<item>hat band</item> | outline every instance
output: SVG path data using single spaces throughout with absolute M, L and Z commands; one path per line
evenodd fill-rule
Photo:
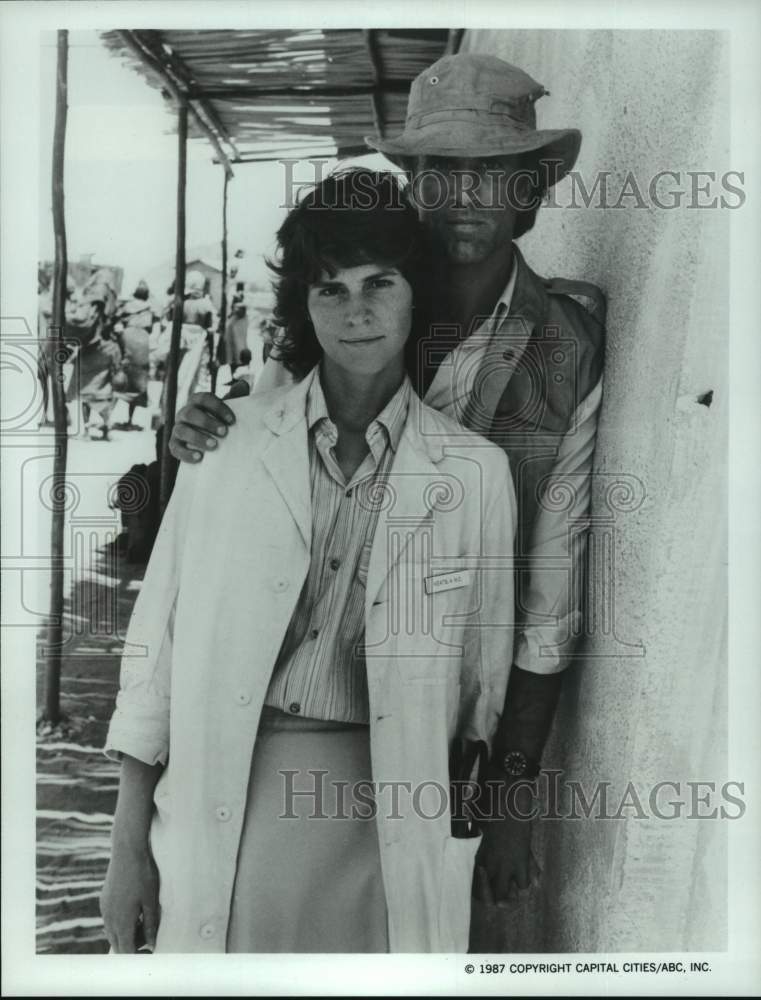
M 535 116 L 531 115 L 528 119 L 511 114 L 503 110 L 499 112 L 478 110 L 471 107 L 449 108 L 409 115 L 406 121 L 406 129 L 418 129 L 433 124 L 460 121 L 471 122 L 483 125 L 507 126 L 519 131 L 529 131 L 535 129 Z

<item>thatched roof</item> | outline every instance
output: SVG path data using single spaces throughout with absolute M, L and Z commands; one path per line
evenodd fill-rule
M 462 32 L 441 30 L 309 30 L 297 31 L 181 31 L 125 30 L 102 32 L 101 37 L 110 50 L 126 58 L 129 64 L 170 101 L 189 101 L 189 136 L 205 136 L 214 146 L 218 159 L 226 164 L 300 156 L 347 155 L 367 150 L 363 136 L 394 134 L 403 128 L 409 83 L 416 75 L 447 51 L 457 50 Z

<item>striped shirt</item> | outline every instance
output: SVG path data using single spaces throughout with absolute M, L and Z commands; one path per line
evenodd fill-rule
M 364 644 L 365 588 L 371 546 L 380 508 L 378 486 L 389 472 L 405 424 L 412 387 L 408 377 L 367 430 L 365 437 L 370 450 L 347 484 L 334 454 L 338 431 L 329 416 L 317 368 L 307 395 L 307 415 L 312 517 L 312 540 L 310 568 L 273 671 L 265 703 L 292 714 L 320 719 L 369 724 L 369 712 Z

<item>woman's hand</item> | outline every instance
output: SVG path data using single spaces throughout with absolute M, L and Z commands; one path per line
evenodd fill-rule
M 234 423 L 235 418 L 232 410 L 213 393 L 194 393 L 187 404 L 178 411 L 169 445 L 170 452 L 178 460 L 188 462 L 197 462 L 202 458 L 205 451 L 211 450 L 217 446 L 217 438 L 223 438 L 227 432 L 227 426 Z M 246 386 L 248 393 L 248 382 Z
M 106 936 L 114 952 L 122 954 L 135 952 L 144 944 L 154 950 L 159 921 L 159 874 L 150 850 L 150 827 L 154 809 L 153 794 L 163 770 L 162 764 L 150 765 L 125 753 L 122 755 L 119 790 L 114 818 L 111 857 L 100 901 Z M 135 939 L 139 927 L 142 940 Z
M 160 916 L 159 905 L 159 881 L 158 872 L 148 847 L 137 848 L 130 845 L 114 845 L 100 901 L 106 936 L 113 952 L 120 954 L 135 953 L 143 942 L 137 939 L 138 928 L 142 923 L 142 935 L 145 945 L 154 951 Z

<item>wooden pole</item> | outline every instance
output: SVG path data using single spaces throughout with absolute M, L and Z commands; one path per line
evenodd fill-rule
M 177 394 L 177 383 L 184 300 L 185 272 L 185 243 L 188 106 L 184 98 L 179 102 L 178 115 L 178 166 L 177 189 L 176 246 L 175 281 L 171 339 L 166 371 L 165 408 L 161 455 L 160 490 L 160 505 L 162 514 L 168 504 L 174 480 L 174 460 L 169 451 L 169 442 L 174 425 Z
M 231 172 L 225 169 L 223 192 L 222 231 L 221 249 L 222 259 L 222 282 L 219 321 L 219 331 L 224 344 L 226 333 L 227 311 L 228 254 L 228 186 Z M 216 369 L 214 375 L 214 383 L 212 387 L 212 393 L 216 389 Z M 233 359 L 226 358 L 227 363 L 233 363 Z
M 381 101 L 382 74 L 383 70 L 375 32 L 371 30 L 363 30 L 363 34 L 367 47 L 374 78 L 374 89 L 371 95 L 371 101 L 374 121 L 377 137 L 385 138 L 385 126 Z
M 453 55 L 459 52 L 465 31 L 465 29 L 450 29 L 448 32 L 448 38 L 446 47 L 443 55 Z
M 55 119 L 52 166 L 52 206 L 55 250 L 53 281 L 52 326 L 49 332 L 53 343 L 48 351 L 51 362 L 51 376 L 55 447 L 52 484 L 51 567 L 50 611 L 47 630 L 45 705 L 44 716 L 49 723 L 56 724 L 60 719 L 60 685 L 63 639 L 64 546 L 67 449 L 67 413 L 63 377 L 65 314 L 67 282 L 67 253 L 64 202 L 64 164 L 67 106 L 68 31 L 57 31 L 57 69 Z

